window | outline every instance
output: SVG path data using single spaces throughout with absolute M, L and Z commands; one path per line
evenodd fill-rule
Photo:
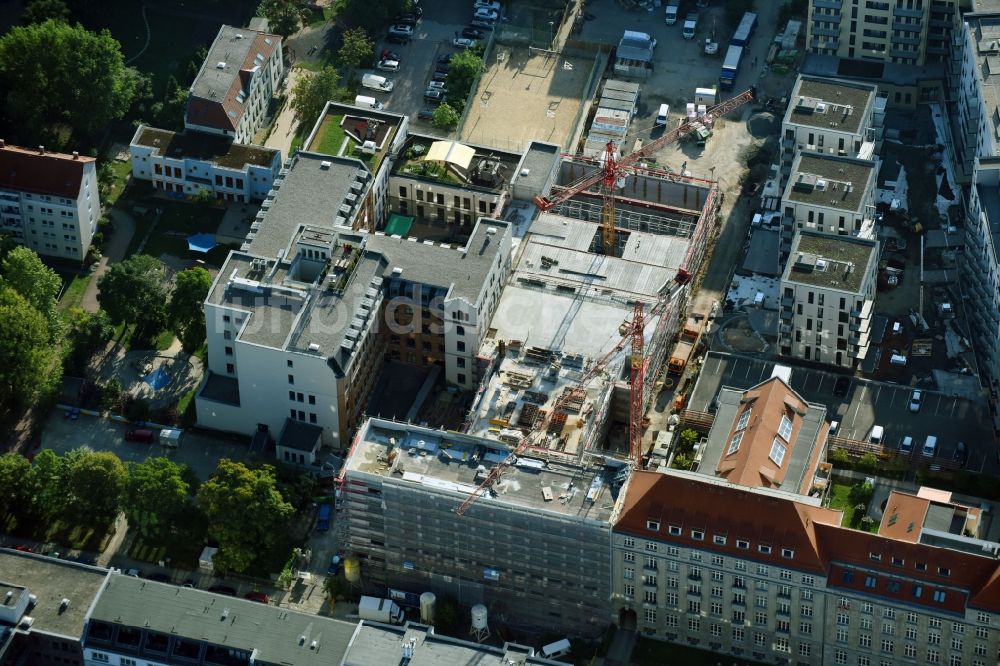
M 786 447 L 775 437 L 769 455 L 769 459 L 775 463 L 776 465 L 780 467 L 786 452 Z
M 299 402 L 304 402 L 304 394 L 300 392 L 297 394 L 296 400 Z
M 104 663 L 109 663 L 109 655 L 99 652 L 92 652 L 92 658 L 96 661 Z
M 710 605 L 711 613 L 716 616 L 721 616 L 723 609 L 723 605 L 718 602 L 712 602 Z
M 845 613 L 838 613 L 837 618 L 837 625 L 849 625 L 849 615 Z
M 834 660 L 836 664 L 847 664 L 847 652 L 841 649 L 837 649 L 834 653 Z
M 743 628 L 735 627 L 732 630 L 732 640 L 735 642 L 742 642 L 745 637 L 745 632 Z
M 872 589 L 876 588 L 877 582 L 877 577 L 870 575 L 866 575 L 864 583 L 865 588 Z
M 456 348 L 458 352 L 465 352 L 466 348 L 465 342 L 459 340 L 456 344 Z
M 625 568 L 623 571 L 623 576 L 624 580 L 634 580 L 634 569 L 630 568 Z
M 309 416 L 309 420 L 311 424 L 316 424 L 317 422 L 317 414 L 315 413 L 310 413 Z
M 811 635 L 811 628 L 812 626 L 810 622 L 800 622 L 799 629 L 799 633 L 805 635 Z
M 700 541 L 704 539 L 704 532 L 697 530 L 691 530 L 691 538 L 695 540 L 699 540 Z
M 772 548 L 770 545 L 761 544 L 758 547 L 759 552 L 763 554 L 767 555 L 771 554 Z
M 749 548 L 749 542 L 746 540 L 737 539 L 736 544 L 737 548 L 745 550 Z
M 892 653 L 894 650 L 894 646 L 893 641 L 885 639 L 881 641 L 881 651 L 885 653 Z
M 839 643 L 846 643 L 848 640 L 848 631 L 845 629 L 838 629 L 836 632 L 836 641 Z
M 951 649 L 957 651 L 963 651 L 963 643 L 962 639 L 957 637 L 953 637 L 951 641 Z
M 767 626 L 767 616 L 766 612 L 755 612 L 755 624 L 759 626 Z
M 635 547 L 635 541 L 633 537 L 625 537 L 623 541 L 623 546 L 627 548 L 631 548 Z
M 313 405 L 317 404 L 316 403 L 316 396 L 314 395 L 309 395 L 308 398 L 308 404 Z
M 882 628 L 882 633 L 886 635 L 894 635 L 895 626 L 893 623 L 885 622 Z
M 789 441 L 790 436 L 792 431 L 792 423 L 787 415 L 783 415 L 779 428 L 778 433 L 785 441 Z
M 945 577 L 950 576 L 950 569 L 946 567 L 938 567 L 938 574 Z
M 752 409 L 748 408 L 747 410 L 742 413 L 739 419 L 736 430 L 743 430 L 748 424 Z
M 224 339 L 227 340 L 231 340 L 232 338 L 232 332 L 228 330 L 226 330 L 222 333 L 224 334 Z
M 626 552 L 623 556 L 623 560 L 626 562 L 634 562 L 635 560 L 635 554 L 630 552 Z
M 933 600 L 938 603 L 944 603 L 946 599 L 946 591 L 938 589 L 934 591 L 933 596 Z
M 655 623 L 656 619 L 656 609 L 645 609 L 644 614 L 644 618 L 645 622 L 650 623 Z
M 912 659 L 916 659 L 916 646 L 909 644 L 904 644 L 904 657 Z
M 730 455 L 738 451 L 744 432 L 740 431 L 735 434 L 730 443 L 727 455 Z
M 807 643 L 799 643 L 799 655 L 805 657 L 809 657 L 811 654 L 811 645 Z
M 653 557 L 647 557 L 646 564 L 646 568 L 653 569 L 657 569 L 657 560 Z
M 870 657 L 863 655 L 858 657 L 857 666 L 871 666 Z
M 656 591 L 652 590 L 646 590 L 644 594 L 644 599 L 645 603 L 647 603 L 655 605 L 657 602 L 657 598 Z
M 727 537 L 720 535 L 713 535 L 713 543 L 716 545 L 726 545 Z
M 953 633 L 960 634 L 965 634 L 965 625 L 955 622 L 957 623 L 953 623 Z
M 659 531 L 659 522 L 652 520 L 647 520 L 646 527 L 647 525 L 647 529 L 654 531 Z
M 290 374 L 287 376 L 288 380 L 288 384 L 290 385 L 294 385 L 294 375 Z
M 649 552 L 656 552 L 657 550 L 657 544 L 653 542 L 647 542 L 645 545 L 645 550 Z
M 228 356 L 233 356 L 233 347 L 229 346 L 225 346 L 225 355 Z
M 227 367 L 227 373 L 232 374 L 236 373 L 235 372 L 235 368 L 234 364 L 228 362 Z
M 458 384 L 464 384 L 466 381 L 466 375 L 463 373 L 458 373 L 456 379 Z
M 712 636 L 717 638 L 721 637 L 722 631 L 722 626 L 713 622 L 710 626 L 710 632 Z
M 700 618 L 689 618 L 688 625 L 689 631 L 696 632 L 700 631 Z
M 926 662 L 930 664 L 935 664 L 939 663 L 940 656 L 938 651 L 933 649 L 927 649 Z
M 673 536 L 680 536 L 683 529 L 679 526 L 673 525 L 668 525 L 668 533 Z

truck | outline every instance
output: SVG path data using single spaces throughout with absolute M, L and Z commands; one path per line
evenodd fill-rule
M 382 103 L 370 96 L 359 95 L 355 97 L 355 105 L 357 106 L 379 110 L 383 109 Z
M 668 360 L 668 374 L 682 375 L 701 337 L 707 319 L 704 315 L 692 314 L 687 320 L 681 332 L 678 342 Z
M 665 10 L 665 21 L 666 25 L 673 25 L 677 22 L 679 13 L 679 0 L 669 0 Z
M 389 80 L 385 77 L 380 75 L 369 73 L 367 73 L 362 76 L 362 85 L 366 88 L 387 92 L 391 92 L 393 89 L 393 82 Z
M 319 505 L 316 529 L 318 531 L 328 531 L 330 526 L 330 519 L 332 512 L 332 505 L 328 503 Z
M 682 37 L 685 39 L 693 39 L 697 29 L 698 17 L 698 13 L 688 13 L 685 18 L 682 29 Z
M 729 45 L 727 52 L 722 68 L 719 81 L 721 89 L 727 91 L 734 90 L 735 82 L 740 70 L 744 50 L 742 46 Z
M 393 624 L 402 624 L 405 620 L 405 616 L 402 609 L 394 602 L 388 599 L 368 596 L 362 596 L 360 600 L 358 612 L 360 619 Z
M 738 26 L 731 39 L 730 44 L 737 46 L 745 46 L 749 45 L 752 36 L 757 26 L 757 15 L 752 12 L 745 12 Z
M 179 448 L 182 431 L 178 429 L 173 429 L 165 428 L 160 430 L 159 435 L 159 443 L 163 446 L 170 448 Z

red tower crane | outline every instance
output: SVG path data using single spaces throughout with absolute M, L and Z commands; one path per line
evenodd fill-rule
M 600 183 L 603 201 L 602 210 L 602 240 L 605 254 L 613 255 L 616 245 L 616 232 L 615 189 L 618 182 L 630 173 L 630 168 L 641 160 L 692 131 L 695 121 L 687 121 L 634 152 L 620 158 L 617 157 L 617 147 L 613 141 L 607 142 L 601 161 L 601 168 L 568 185 L 560 187 L 546 197 L 540 196 L 535 197 L 535 204 L 540 210 L 547 211 Z M 756 88 L 750 89 L 707 110 L 705 118 L 710 122 L 740 107 L 754 98 L 756 94 Z

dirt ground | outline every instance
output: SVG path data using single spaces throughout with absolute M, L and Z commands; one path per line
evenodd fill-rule
M 522 150 L 533 139 L 555 143 L 565 148 L 571 137 L 594 60 L 536 51 L 529 53 L 528 49 L 499 45 L 495 50 L 496 57 L 488 62 L 461 133 L 461 141 L 512 150 Z

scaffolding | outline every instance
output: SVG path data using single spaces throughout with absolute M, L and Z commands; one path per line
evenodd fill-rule
M 676 217 L 671 217 L 671 212 L 663 211 L 654 213 L 646 211 L 634 210 L 619 198 L 615 210 L 615 226 L 616 230 L 645 232 L 660 235 L 666 235 L 686 238 L 691 236 L 698 220 L 695 215 L 678 212 L 673 213 Z M 591 201 L 577 197 L 561 203 L 554 208 L 552 212 L 568 217 L 601 224 L 602 220 L 602 202 L 598 200 Z

